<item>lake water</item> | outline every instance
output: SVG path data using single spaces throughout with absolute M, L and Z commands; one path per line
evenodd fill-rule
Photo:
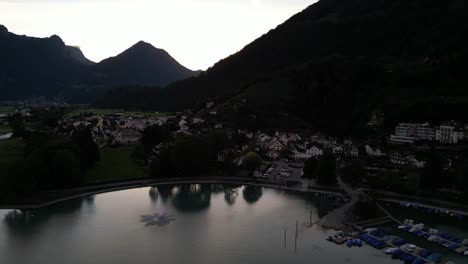
M 367 246 L 360 248 L 349 248 L 335 245 L 324 240 L 330 232 L 317 227 L 307 228 L 305 224 L 309 222 L 310 211 L 314 222 L 325 214 L 336 204 L 337 198 L 333 196 L 314 194 L 284 193 L 278 190 L 251 186 L 203 185 L 184 185 L 134 189 L 97 195 L 90 198 L 73 200 L 29 213 L 0 210 L 0 263 L 5 264 L 59 264 L 108 263 L 117 264 L 140 263 L 230 263 L 234 264 L 263 263 L 348 263 L 352 264 L 373 263 L 385 264 L 398 263 L 382 252 Z M 140 216 L 164 212 L 176 220 L 165 225 L 147 226 L 140 221 Z M 297 219 L 299 223 L 296 251 L 294 245 Z M 286 245 L 283 237 L 286 228 Z

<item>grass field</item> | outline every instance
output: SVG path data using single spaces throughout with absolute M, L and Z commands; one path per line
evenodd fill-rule
M 98 115 L 108 115 L 112 114 L 116 112 L 123 113 L 127 116 L 132 117 L 160 117 L 169 115 L 168 113 L 150 112 L 129 111 L 126 111 L 111 109 L 110 109 L 88 108 L 90 109 L 78 109 L 68 114 L 68 116 L 77 116 L 84 113 L 88 113 L 91 112 Z
M 128 148 L 119 148 L 115 149 L 110 149 L 101 151 L 101 159 L 95 167 L 88 172 L 85 178 L 85 183 L 89 184 L 91 183 L 95 183 L 113 181 L 125 180 L 142 178 L 144 176 L 144 172 L 142 168 L 137 164 L 133 161 L 131 157 L 132 149 Z
M 0 106 L 0 114 L 6 114 L 10 113 L 15 112 L 15 108 L 14 107 L 4 106 Z
M 5 133 L 13 131 L 12 130 L 9 126 L 5 125 L 0 125 L 0 134 Z

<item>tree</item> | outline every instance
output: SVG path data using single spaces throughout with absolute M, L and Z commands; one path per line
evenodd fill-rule
M 72 135 L 72 141 L 78 148 L 78 154 L 81 165 L 82 171 L 84 171 L 94 166 L 96 162 L 100 160 L 100 154 L 99 149 L 92 136 L 91 128 L 85 127 L 84 128 L 80 128 L 74 131 Z
M 54 185 L 57 187 L 61 187 L 65 188 L 77 186 L 82 182 L 81 176 L 80 165 L 79 161 L 75 155 L 71 150 L 67 149 L 60 149 L 55 152 L 51 158 L 50 167 L 50 176 L 54 181 Z
M 348 183 L 349 183 L 354 187 L 360 183 L 362 179 L 366 172 L 364 167 L 364 163 L 360 160 L 353 160 L 344 168 L 343 173 L 343 180 Z
M 65 113 L 65 111 L 63 108 L 53 107 L 51 108 L 36 108 L 31 111 L 31 115 L 33 116 L 34 120 L 38 122 L 42 129 L 46 129 L 55 128 L 57 127 L 59 121 L 62 120 Z
M 158 156 L 153 158 L 150 164 L 150 172 L 149 172 L 151 177 L 169 177 L 174 174 L 175 169 L 174 168 L 172 157 L 172 153 L 170 148 L 166 146 L 166 147 L 161 148 Z
M 25 132 L 25 121 L 23 115 L 20 113 L 15 113 L 9 117 L 8 122 L 9 126 L 13 129 L 13 132 L 14 136 L 19 137 L 23 136 Z
M 304 167 L 303 169 L 304 177 L 307 178 L 311 179 L 316 177 L 316 172 L 318 165 L 318 159 L 315 157 L 311 157 L 304 162 Z
M 210 137 L 206 135 L 199 134 L 195 135 L 182 135 L 177 137 L 172 153 L 172 160 L 175 168 L 180 176 L 194 176 L 211 171 L 214 168 L 216 156 L 212 142 Z
M 442 177 L 444 165 L 444 161 L 442 157 L 438 154 L 434 148 L 431 148 L 424 168 L 422 177 L 421 181 L 421 185 L 423 188 L 431 190 L 434 189 L 441 184 Z
M 262 165 L 263 162 L 260 156 L 256 153 L 251 151 L 244 155 L 242 159 L 242 163 L 245 168 L 250 171 L 253 171 Z
M 235 173 L 237 166 L 237 165 L 235 162 L 236 155 L 235 155 L 234 151 L 230 150 L 226 150 L 225 152 L 224 150 L 224 158 L 221 162 L 220 166 L 223 172 L 225 172 L 229 175 L 233 175 Z
M 150 155 L 154 147 L 167 140 L 170 136 L 170 132 L 165 128 L 158 125 L 151 125 L 153 126 L 146 127 L 143 132 L 142 135 L 141 142 L 145 151 L 146 155 Z
M 468 201 L 468 153 L 464 152 L 463 152 L 460 157 L 456 160 L 455 165 L 455 172 L 457 177 L 458 187 L 460 190 L 464 192 L 463 198 L 467 201 Z
M 320 158 L 317 169 L 317 183 L 324 185 L 335 185 L 337 181 L 336 172 L 336 159 L 332 151 L 328 150 L 326 151 L 325 151 L 323 156 Z
M 412 194 L 418 194 L 416 193 L 420 190 L 421 180 L 421 176 L 419 172 L 415 170 L 409 170 L 406 174 L 406 180 L 404 185 L 404 189 L 407 193 Z

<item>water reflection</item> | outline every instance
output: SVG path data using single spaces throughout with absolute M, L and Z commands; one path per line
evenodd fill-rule
M 172 190 L 173 190 L 175 186 L 173 185 L 158 185 L 156 188 L 158 192 L 160 197 L 161 197 L 161 201 L 165 204 L 167 201 L 172 195 Z
M 76 212 L 81 210 L 84 204 L 89 207 L 94 205 L 94 196 L 90 196 L 91 197 L 73 199 L 66 202 L 61 203 L 52 205 L 47 207 L 35 210 L 14 210 L 7 212 L 4 218 L 4 221 L 11 231 L 21 234 L 34 234 L 31 230 L 39 227 L 44 224 L 51 218 L 58 215 L 65 215 L 72 214 Z
M 211 184 L 211 189 L 213 194 L 217 194 L 223 192 L 224 192 L 225 188 L 225 185 L 221 184 L 213 184 L 212 186 Z
M 155 203 L 156 203 L 159 194 L 157 188 L 155 187 L 151 187 L 149 191 L 149 195 L 152 202 Z
M 236 189 L 225 189 L 224 192 L 224 198 L 227 204 L 230 205 L 234 205 L 238 195 L 238 190 Z
M 172 200 L 174 207 L 178 210 L 184 212 L 194 212 L 203 210 L 207 209 L 210 205 L 211 195 L 212 190 L 210 185 L 204 184 L 192 184 L 190 185 L 186 185 L 178 186 L 177 192 L 173 195 Z
M 250 204 L 254 204 L 255 203 L 263 196 L 262 187 L 256 186 L 245 186 L 243 192 L 243 197 L 246 202 Z
M 156 260 L 163 263 L 220 263 L 233 264 L 250 262 L 276 264 L 291 262 L 296 263 L 305 263 L 313 259 L 318 263 L 391 263 L 391 259 L 387 262 L 367 256 L 359 251 L 349 251 L 345 248 L 338 248 L 326 241 L 322 230 L 313 228 L 306 229 L 300 224 L 297 254 L 293 250 L 296 221 L 301 223 L 318 218 L 315 204 L 320 204 L 320 196 L 302 194 L 297 192 L 280 192 L 274 189 L 253 186 L 217 185 L 192 185 L 162 185 L 152 188 L 135 189 L 101 194 L 82 200 L 75 200 L 39 210 L 27 212 L 18 211 L 9 213 L 0 225 L 0 263 L 66 263 L 70 264 L 93 263 L 111 263 L 115 264 L 138 263 L 152 263 Z M 287 229 L 287 248 L 284 248 L 283 227 Z M 333 205 L 333 199 L 327 199 L 324 194 L 323 204 Z M 353 254 L 355 261 L 346 261 L 347 254 Z M 165 213 L 175 218 L 159 217 Z M 365 262 L 366 257 L 373 261 Z M 7 211 L 2 211 L 2 217 Z

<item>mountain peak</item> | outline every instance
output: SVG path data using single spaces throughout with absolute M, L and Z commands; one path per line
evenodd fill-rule
M 151 44 L 147 42 L 143 41 L 139 41 L 139 42 L 135 44 L 131 47 L 130 46 L 129 50 L 142 50 L 147 51 L 162 50 L 155 47 Z
M 57 42 L 61 44 L 65 44 L 63 40 L 57 35 L 53 34 L 55 35 L 50 36 L 49 39 L 53 41 Z
M 153 47 L 151 44 L 142 40 L 138 42 L 133 46 L 149 46 Z
M 0 24 L 0 32 L 9 32 L 7 28 L 3 25 Z

